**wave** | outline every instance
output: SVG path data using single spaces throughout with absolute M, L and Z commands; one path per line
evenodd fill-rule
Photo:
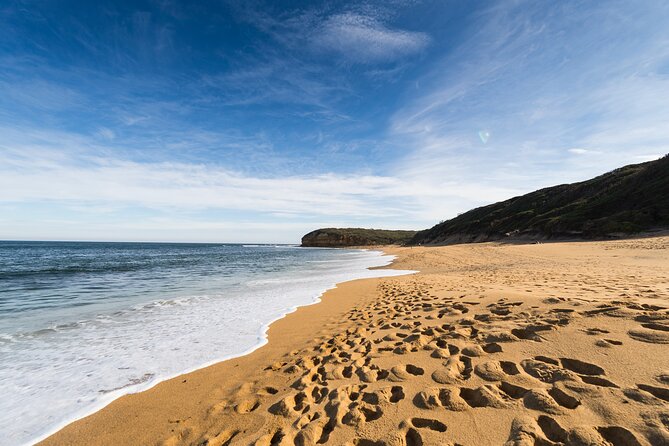
M 14 279 L 28 277 L 74 274 L 107 272 L 112 273 L 136 271 L 147 268 L 142 265 L 118 265 L 116 266 L 90 266 L 86 267 L 82 266 L 75 266 L 55 267 L 39 269 L 16 271 L 10 271 L 0 272 L 0 279 Z

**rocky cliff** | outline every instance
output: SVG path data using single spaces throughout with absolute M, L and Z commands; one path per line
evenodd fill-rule
M 311 232 L 302 237 L 301 245 L 305 247 L 342 247 L 397 244 L 403 244 L 415 235 L 417 231 L 389 230 L 368 229 L 356 228 L 323 228 Z

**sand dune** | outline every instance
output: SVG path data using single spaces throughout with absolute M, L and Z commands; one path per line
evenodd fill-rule
M 422 271 L 416 275 L 349 282 L 328 293 L 321 304 L 303 308 L 271 326 L 268 345 L 249 355 L 173 379 L 141 394 L 126 396 L 94 415 L 73 424 L 46 440 L 43 444 L 352 445 L 366 446 L 401 445 L 669 445 L 669 236 L 625 241 L 507 245 L 489 244 L 426 248 L 387 248 L 399 257 L 392 267 Z

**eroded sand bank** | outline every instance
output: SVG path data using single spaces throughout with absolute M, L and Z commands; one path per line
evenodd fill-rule
M 145 392 L 123 397 L 97 413 L 72 424 L 46 440 L 43 444 L 286 445 L 490 445 L 637 445 L 669 445 L 669 236 L 625 241 L 507 245 L 489 244 L 426 248 L 386 248 L 399 257 L 392 267 L 422 271 L 415 275 L 347 282 L 326 294 L 320 304 L 302 308 L 270 326 L 268 344 L 245 357 L 233 359 L 162 383 Z

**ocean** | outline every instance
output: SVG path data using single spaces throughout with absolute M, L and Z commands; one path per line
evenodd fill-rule
M 389 264 L 392 258 L 377 251 L 320 249 L 281 245 L 58 242 L 0 242 L 0 444 L 16 445 L 33 443 L 67 424 L 100 408 L 122 395 L 146 389 L 165 379 L 229 358 L 247 353 L 266 343 L 265 332 L 270 323 L 298 307 L 316 302 L 321 294 L 339 282 L 360 278 L 400 275 L 408 271 L 368 269 Z

